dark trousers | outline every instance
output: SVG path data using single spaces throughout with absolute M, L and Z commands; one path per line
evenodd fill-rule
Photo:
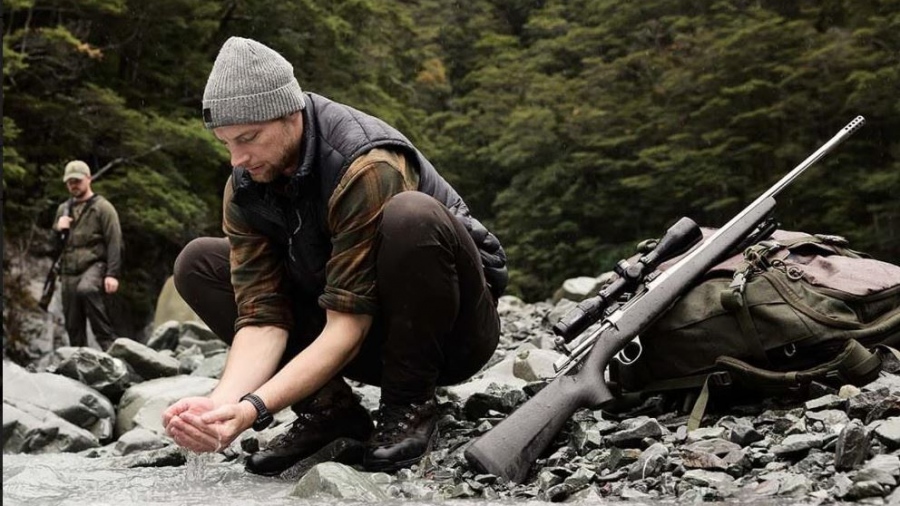
M 479 253 L 467 231 L 445 207 L 430 196 L 417 192 L 404 192 L 392 198 L 385 207 L 379 229 L 376 254 L 377 287 L 380 309 L 359 353 L 342 372 L 343 376 L 382 388 L 382 401 L 390 403 L 422 402 L 432 396 L 436 386 L 459 383 L 474 375 L 491 357 L 499 339 L 499 320 L 495 303 L 485 283 Z M 237 311 L 230 276 L 228 241 L 220 238 L 199 238 L 188 244 L 175 262 L 174 283 L 181 296 L 210 328 L 227 343 L 232 342 Z M 282 365 L 311 343 L 324 327 L 324 311 L 312 302 L 295 308 L 297 327 L 290 331 L 287 350 L 282 359 Z
M 89 320 L 95 337 L 102 350 L 107 350 L 116 337 L 106 308 L 104 282 L 106 267 L 105 263 L 95 263 L 84 272 L 79 275 L 61 275 L 61 291 L 65 326 L 71 346 L 87 346 L 87 321 Z

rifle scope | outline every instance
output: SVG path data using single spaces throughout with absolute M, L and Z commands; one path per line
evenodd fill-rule
M 651 273 L 662 263 L 685 252 L 701 240 L 703 236 L 700 228 L 691 218 L 683 217 L 666 231 L 653 250 L 642 256 L 633 264 L 621 259 L 614 270 L 620 277 L 595 296 L 584 300 L 571 310 L 553 326 L 553 331 L 567 343 L 579 335 L 587 328 L 601 319 L 608 306 L 626 293 L 631 292 Z

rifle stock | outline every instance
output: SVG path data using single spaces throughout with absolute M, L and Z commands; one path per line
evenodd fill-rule
M 531 466 L 547 448 L 572 414 L 580 408 L 598 408 L 614 398 L 603 377 L 606 366 L 614 356 L 675 303 L 702 275 L 723 258 L 769 217 L 776 204 L 774 196 L 822 156 L 864 124 L 864 120 L 860 115 L 819 149 L 748 206 L 710 237 L 692 250 L 674 265 L 648 282 L 645 289 L 607 317 L 600 329 L 591 336 L 595 341 L 586 358 L 580 364 L 580 368 L 572 368 L 565 374 L 557 377 L 505 419 L 471 444 L 463 454 L 476 469 L 521 483 L 527 476 Z

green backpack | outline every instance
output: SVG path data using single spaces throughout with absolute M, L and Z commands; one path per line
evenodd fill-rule
M 613 360 L 610 365 L 610 379 L 622 394 L 699 391 L 688 427 L 698 427 L 712 388 L 760 396 L 804 396 L 813 382 L 837 388 L 845 384 L 863 385 L 878 377 L 882 362 L 875 348 L 882 346 L 891 353 L 900 340 L 900 267 L 880 261 L 848 248 L 844 238 L 778 230 L 768 239 L 750 247 L 710 269 L 705 276 L 639 337 L 643 350 L 637 360 L 627 365 Z

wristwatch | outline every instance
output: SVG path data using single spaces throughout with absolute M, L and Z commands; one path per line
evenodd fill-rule
M 245 400 L 249 402 L 254 406 L 258 413 L 252 427 L 255 431 L 260 431 L 266 428 L 274 421 L 274 417 L 268 410 L 260 397 L 252 393 L 249 393 L 240 398 L 240 402 Z

